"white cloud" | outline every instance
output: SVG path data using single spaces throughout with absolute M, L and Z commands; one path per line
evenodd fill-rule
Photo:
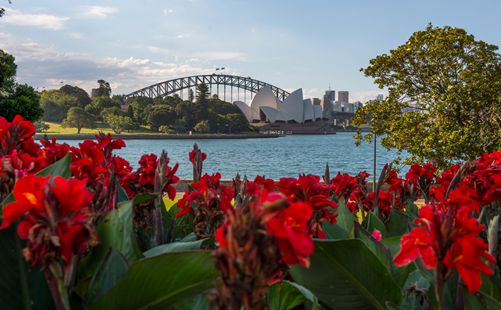
M 66 17 L 44 14 L 34 14 L 24 13 L 20 11 L 12 9 L 7 9 L 5 15 L 2 19 L 2 22 L 18 26 L 25 26 L 38 27 L 47 29 L 56 30 L 63 28 L 65 22 L 70 18 Z
M 99 18 L 106 18 L 107 16 L 115 13 L 118 12 L 118 9 L 113 7 L 108 7 L 93 5 L 91 6 L 87 6 L 83 7 L 83 11 L 82 14 L 83 16 Z
M 74 39 L 81 40 L 79 39 L 83 39 L 83 37 L 84 37 L 82 33 L 76 32 L 72 32 L 68 34 L 70 35 L 69 36 Z
M 15 56 L 18 67 L 17 80 L 22 83 L 27 83 L 39 89 L 59 88 L 62 83 L 76 85 L 89 91 L 96 86 L 97 79 L 104 79 L 110 82 L 115 94 L 128 93 L 155 83 L 179 77 L 200 74 L 209 74 L 213 72 L 213 68 L 195 64 L 188 61 L 175 62 L 152 61 L 151 59 L 130 57 L 126 58 L 113 57 L 98 59 L 85 54 L 59 51 L 54 46 L 46 46 L 30 40 L 17 41 L 18 39 L 8 34 L 0 32 L 0 40 L 5 50 Z
M 215 61 L 230 60 L 244 61 L 247 59 L 246 54 L 242 53 L 243 52 L 231 51 L 210 51 L 206 52 L 195 53 L 193 57 L 199 58 L 203 60 Z
M 174 12 L 173 9 L 164 9 L 163 12 L 164 15 L 166 16 L 173 13 Z

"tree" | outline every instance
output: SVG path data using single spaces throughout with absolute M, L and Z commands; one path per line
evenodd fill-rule
M 75 97 L 77 99 L 78 105 L 79 106 L 83 108 L 87 105 L 91 103 L 91 99 L 86 91 L 78 86 L 64 85 L 59 90 L 61 93 L 66 95 Z
M 114 107 L 120 108 L 120 103 L 108 97 L 104 96 L 100 96 L 95 98 L 94 98 L 91 103 L 85 107 L 85 111 L 99 118 L 101 114 L 101 113 L 105 108 L 109 108 Z
M 71 127 L 76 128 L 79 135 L 82 128 L 95 128 L 95 123 L 93 115 L 90 114 L 80 107 L 73 107 L 68 110 L 67 116 L 62 125 L 66 128 Z
M 110 113 L 107 113 L 103 115 L 104 122 L 105 121 L 116 134 L 120 134 L 123 130 L 129 129 L 132 125 L 132 121 L 130 117 L 128 116 L 119 115 Z
M 98 97 L 104 96 L 109 98 L 111 95 L 111 88 L 109 83 L 104 80 L 98 80 L 97 83 L 99 84 L 98 88 L 94 89 L 91 90 L 91 98 L 94 99 Z
M 197 86 L 197 94 L 195 104 L 195 110 L 196 118 L 198 119 L 202 119 L 206 118 L 208 110 L 208 105 L 209 89 L 207 85 L 203 83 Z
M 196 124 L 194 128 L 193 128 L 195 132 L 204 133 L 209 133 L 211 129 L 208 120 L 203 120 Z
M 147 121 L 153 130 L 158 131 L 159 127 L 163 125 L 171 126 L 176 122 L 177 116 L 174 110 L 170 106 L 166 105 L 155 105 L 151 107 L 151 108 L 147 117 Z
M 131 116 L 134 122 L 138 124 L 144 124 L 147 117 L 147 114 L 145 114 L 146 107 L 151 106 L 153 103 L 153 99 L 148 97 L 142 97 L 138 96 L 140 97 L 133 97 L 127 100 L 126 104 L 131 112 Z
M 11 55 L 7 53 L 0 49 L 0 97 L 11 92 L 13 87 L 15 83 L 15 77 L 17 69 L 17 65 L 15 63 L 15 58 Z
M 36 121 L 42 116 L 43 112 L 42 108 L 40 106 L 40 97 L 31 86 L 24 84 L 19 84 L 15 83 L 15 78 L 17 67 L 15 63 L 15 58 L 11 55 L 0 49 L 0 115 L 11 121 L 17 113 L 18 114 L 31 121 Z
M 80 99 L 76 96 L 65 93 L 60 90 L 43 90 L 40 95 L 40 103 L 44 111 L 42 119 L 46 121 L 57 122 L 62 122 L 66 117 L 68 110 L 72 107 L 83 107 Z
M 410 156 L 406 161 L 418 161 L 433 160 L 442 166 L 452 161 L 472 159 L 484 152 L 488 152 L 501 147 L 501 65 L 501 55 L 497 53 L 498 47 L 478 40 L 462 29 L 450 27 L 434 27 L 430 24 L 424 31 L 415 32 L 404 45 L 399 46 L 388 54 L 381 55 L 371 60 L 369 66 L 362 70 L 366 76 L 374 78 L 374 82 L 381 88 L 388 88 L 388 95 L 386 99 L 368 104 L 357 111 L 354 123 L 358 125 L 369 122 L 373 133 L 383 136 L 381 140 L 383 146 L 409 152 Z M 358 143 L 362 135 L 358 133 Z M 370 138 L 370 134 L 365 137 Z

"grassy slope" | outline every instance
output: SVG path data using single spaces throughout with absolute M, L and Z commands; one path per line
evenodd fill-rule
M 59 123 L 45 122 L 49 125 L 49 129 L 42 134 L 77 134 L 77 128 L 63 128 Z M 92 129 L 84 128 L 81 130 L 81 134 L 95 134 L 99 132 L 109 133 L 114 134 L 114 132 L 108 127 L 103 126 L 98 124 L 98 128 Z M 142 130 L 134 130 L 130 132 L 125 131 L 121 134 L 128 134 L 132 133 L 137 134 L 137 133 L 148 134 L 155 134 L 146 128 Z

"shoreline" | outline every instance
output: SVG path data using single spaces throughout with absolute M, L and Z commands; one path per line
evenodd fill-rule
M 115 138 L 126 140 L 166 140 L 189 139 L 240 139 L 263 138 L 275 138 L 280 137 L 283 135 L 273 134 L 269 134 L 265 135 L 263 134 L 250 133 L 246 134 L 177 134 L 111 134 Z M 54 137 L 58 140 L 77 140 L 94 139 L 97 134 L 35 134 L 34 138 L 37 140 L 44 138 L 46 136 L 50 138 Z

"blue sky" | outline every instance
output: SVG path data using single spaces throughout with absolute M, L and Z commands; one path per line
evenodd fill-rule
M 0 6 L 7 8 L 6 16 L 0 19 L 0 48 L 14 54 L 18 67 L 18 81 L 28 83 L 40 89 L 59 87 L 61 82 L 77 85 L 89 90 L 102 78 L 110 82 L 115 93 L 126 93 L 157 82 L 183 76 L 214 72 L 214 68 L 224 66 L 227 73 L 253 77 L 290 90 L 302 87 L 306 96 L 321 96 L 330 83 L 333 90 L 349 90 L 352 100 L 365 100 L 382 92 L 358 70 L 367 65 L 370 59 L 403 43 L 415 31 L 424 29 L 429 21 L 438 26 L 448 25 L 464 28 L 477 38 L 501 46 L 501 1 L 491 0 L 461 1 L 344 0 L 276 1 L 199 0 L 139 1 L 30 1 L 14 0 L 11 5 L 5 0 L 0 0 Z

